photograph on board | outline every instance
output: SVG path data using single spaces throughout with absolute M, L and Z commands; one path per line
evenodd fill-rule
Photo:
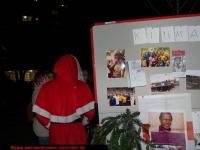
M 200 90 L 200 70 L 187 70 L 186 73 L 186 89 L 189 90 Z
M 170 65 L 170 48 L 168 47 L 159 47 L 157 48 L 141 48 L 141 67 L 169 67 Z
M 192 112 L 193 127 L 194 135 L 195 147 L 196 149 L 200 149 L 200 123 L 199 125 L 200 118 L 200 111 L 194 111 L 196 112 Z
M 165 109 L 161 110 L 156 110 L 150 109 L 148 112 L 149 124 L 151 125 L 149 130 L 151 131 L 149 132 L 160 132 L 164 131 L 169 132 L 179 132 L 184 133 L 186 129 L 185 130 L 184 123 L 184 112 L 180 110 L 180 112 L 179 113 L 177 109 L 176 111 L 178 112 L 168 111 L 166 113 Z
M 107 88 L 107 106 L 134 106 L 136 105 L 136 101 L 135 88 L 119 87 L 115 87 L 117 88 Z
M 165 74 L 156 74 L 150 75 L 150 83 L 151 91 L 152 95 L 160 94 L 164 94 L 180 92 L 179 78 L 175 78 L 173 77 L 173 73 L 167 73 Z
M 173 76 L 176 77 L 186 77 L 186 73 L 185 75 L 186 69 L 186 61 L 185 50 L 172 50 L 172 68 Z
M 196 133 L 198 134 L 194 134 L 195 142 L 195 147 L 197 150 L 200 149 L 200 133 Z
M 177 110 L 175 111 L 171 110 L 165 111 L 167 110 L 158 110 L 154 109 L 148 111 L 148 117 L 150 126 L 148 132 L 151 138 L 154 142 L 154 143 L 157 147 L 168 148 L 169 150 L 173 149 L 184 150 L 186 149 L 186 132 L 185 134 L 186 128 L 186 124 L 185 120 L 184 111 L 182 110 Z
M 125 49 L 120 49 L 116 50 L 107 50 L 106 53 L 106 61 L 107 63 L 106 62 L 107 68 L 107 77 L 110 78 L 126 78 L 125 63 Z

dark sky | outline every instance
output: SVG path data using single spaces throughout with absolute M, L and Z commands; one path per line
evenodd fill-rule
M 6 39 L 8 64 L 8 68 L 12 69 L 16 68 L 33 69 L 43 68 L 46 69 L 52 68 L 54 64 L 60 56 L 69 53 L 75 55 L 78 59 L 83 67 L 91 66 L 90 27 L 96 22 L 102 22 L 118 20 L 125 20 L 139 18 L 148 18 L 152 17 L 176 15 L 177 14 L 176 7 L 176 0 L 142 0 L 106 1 L 101 1 L 89 0 L 85 1 L 81 0 L 40 0 L 40 3 L 34 3 L 33 0 L 5 0 L 5 2 L 1 1 L 2 5 L 0 5 L 1 9 L 1 13 L 5 14 L 6 18 Z M 196 13 L 200 13 L 200 1 L 196 0 L 179 0 L 180 14 Z M 22 22 L 22 15 L 29 15 L 41 18 L 39 22 Z M 52 21 L 59 21 L 58 29 L 60 33 L 56 35 L 52 33 L 53 30 Z M 53 17 L 50 10 L 57 10 L 58 13 L 57 17 Z M 66 4 L 68 8 L 62 8 L 60 4 Z M 171 6 L 168 4 L 172 1 Z

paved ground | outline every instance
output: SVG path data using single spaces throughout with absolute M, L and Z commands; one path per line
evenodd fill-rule
M 34 134 L 34 133 L 32 129 L 32 125 L 27 122 L 26 109 L 27 104 L 31 101 L 31 94 L 32 92 L 30 86 L 26 85 L 16 85 L 0 87 L 0 121 L 0 145 L 38 145 L 37 137 Z

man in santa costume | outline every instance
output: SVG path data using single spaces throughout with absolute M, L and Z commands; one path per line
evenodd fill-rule
M 35 112 L 38 119 L 45 127 L 49 129 L 49 144 L 87 144 L 87 139 L 85 130 L 84 126 L 91 121 L 95 114 L 94 107 L 94 100 L 91 92 L 89 87 L 85 81 L 84 83 L 84 78 L 82 74 L 81 69 L 77 60 L 74 56 L 68 54 L 61 57 L 56 63 L 53 70 L 56 74 L 56 78 L 47 83 L 43 85 L 38 95 L 34 106 L 33 107 L 33 112 Z

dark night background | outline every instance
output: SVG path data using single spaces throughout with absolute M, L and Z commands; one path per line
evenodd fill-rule
M 90 36 L 90 29 L 93 24 L 99 22 L 134 19 L 139 18 L 148 18 L 162 16 L 170 16 L 180 14 L 191 14 L 200 13 L 200 1 L 196 0 L 135 0 L 113 1 L 109 0 L 105 1 L 85 0 L 87 1 L 79 0 L 0 0 L 0 72 L 1 76 L 0 89 L 0 115 L 1 119 L 0 124 L 0 144 L 16 144 L 14 145 L 26 144 L 31 145 L 38 144 L 31 127 L 32 126 L 27 124 L 26 117 L 26 106 L 31 100 L 31 95 L 32 91 L 27 88 L 29 86 L 21 83 L 11 85 L 4 81 L 4 72 L 10 70 L 52 70 L 54 63 L 58 60 L 60 56 L 68 53 L 74 55 L 79 60 L 81 67 L 91 69 L 92 67 L 92 62 Z M 22 15 L 32 16 L 32 22 L 22 20 Z
M 118 20 L 123 20 L 139 18 L 147 18 L 151 17 L 177 15 L 176 6 L 176 2 L 179 1 L 180 14 L 196 13 L 200 12 L 200 2 L 195 0 L 172 0 L 172 8 L 169 4 L 171 0 L 154 0 L 150 2 L 150 0 L 136 0 L 114 1 L 102 1 L 100 2 L 92 0 L 84 1 L 80 0 L 9 0 L 1 0 L 0 9 L 2 24 L 6 25 L 1 30 L 1 43 L 7 47 L 6 54 L 6 62 L 4 67 L 7 69 L 45 69 L 52 68 L 54 64 L 62 54 L 70 53 L 76 56 L 80 62 L 81 66 L 86 66 L 91 65 L 91 56 L 90 35 L 89 31 L 92 24 L 96 22 L 102 22 Z M 32 22 L 22 21 L 22 15 L 32 16 Z M 38 21 L 34 21 L 34 17 L 40 18 Z

